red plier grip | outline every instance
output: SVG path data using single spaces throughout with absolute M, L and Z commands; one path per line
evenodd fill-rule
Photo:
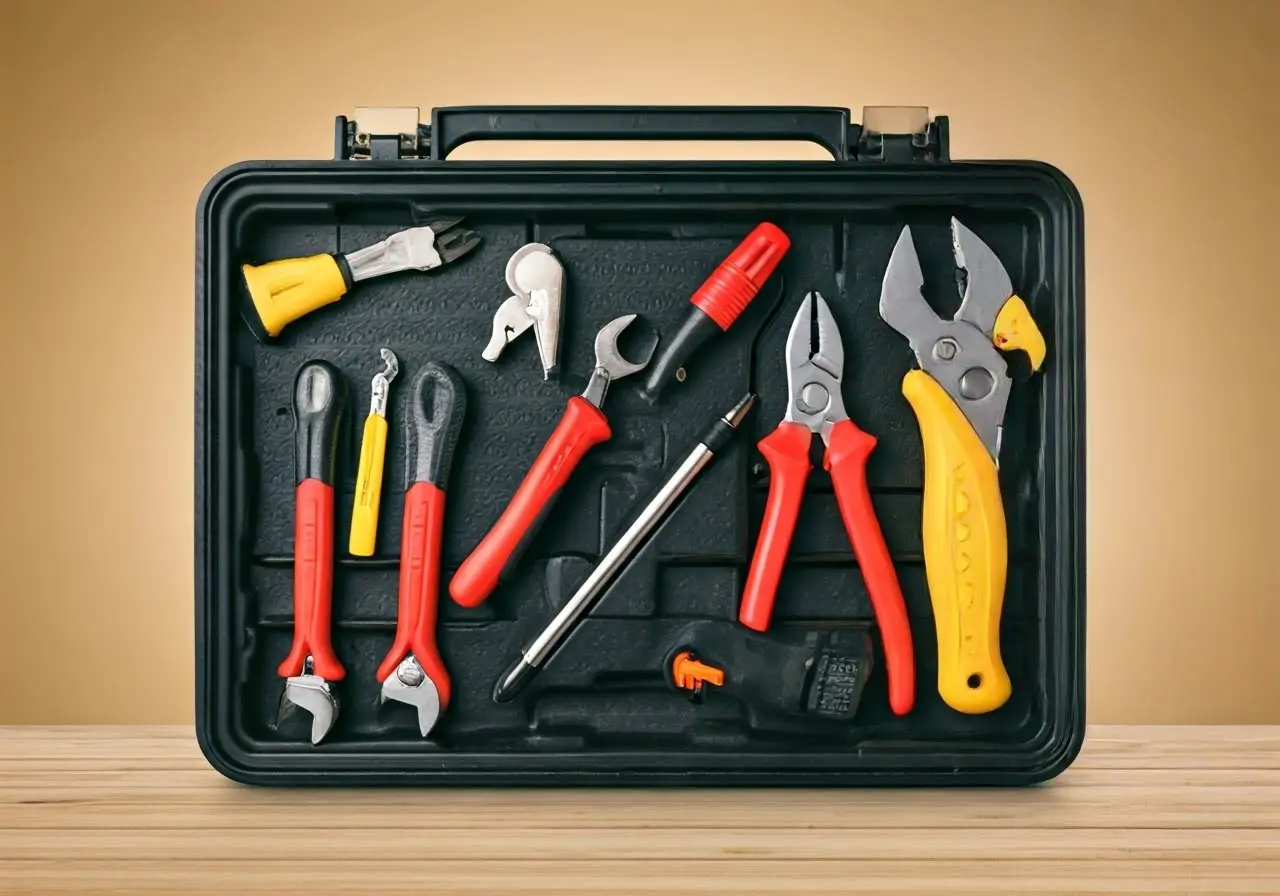
M 768 462 L 770 470 L 770 485 L 764 513 L 739 611 L 739 622 L 750 629 L 763 632 L 768 629 L 778 586 L 793 535 L 807 479 L 812 467 L 809 455 L 812 433 L 803 423 L 782 422 L 756 446 Z
M 431 482 L 418 481 L 406 491 L 402 528 L 397 627 L 393 644 L 375 674 L 380 684 L 396 671 L 397 665 L 411 652 L 437 689 L 442 710 L 448 706 L 451 687 L 450 676 L 437 647 L 436 632 L 445 493 Z
M 466 607 L 474 607 L 483 602 L 496 587 L 507 570 L 516 563 L 576 467 L 591 448 L 609 439 L 612 433 L 608 420 L 600 409 L 581 396 L 572 396 L 557 426 L 496 523 L 461 565 L 450 582 L 450 594 L 455 602 Z
M 878 441 L 846 418 L 833 426 L 824 460 L 824 467 L 830 473 L 838 506 L 866 585 L 884 646 L 890 705 L 896 715 L 905 715 L 914 704 L 914 665 L 912 640 L 906 607 L 895 569 L 874 510 L 866 477 L 866 461 Z

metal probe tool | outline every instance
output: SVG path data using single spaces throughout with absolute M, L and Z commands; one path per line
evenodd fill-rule
M 698 475 L 729 442 L 755 403 L 756 396 L 749 392 L 729 411 L 713 423 L 648 504 L 628 527 L 580 587 L 536 638 L 522 652 L 522 656 L 496 683 L 492 697 L 496 703 L 508 703 L 526 686 L 547 662 L 585 614 L 604 593 L 607 587 L 673 507 Z

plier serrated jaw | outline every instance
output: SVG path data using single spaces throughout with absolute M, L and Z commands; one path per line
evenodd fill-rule
M 805 297 L 793 320 L 786 344 L 788 399 L 784 420 L 803 424 L 829 444 L 832 427 L 841 420 L 848 418 L 842 398 L 842 385 L 844 354 L 842 341 L 829 305 L 819 292 L 809 292 Z

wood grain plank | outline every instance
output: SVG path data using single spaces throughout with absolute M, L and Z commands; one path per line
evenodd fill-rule
M 12 784 L 0 776 L 0 830 L 125 828 L 201 830 L 288 827 L 298 818 L 340 806 L 344 830 L 382 829 L 390 813 L 413 827 L 484 831 L 500 829 L 517 816 L 522 827 L 580 832 L 585 829 L 672 829 L 696 832 L 711 827 L 776 830 L 817 825 L 830 830 L 913 829 L 925 819 L 934 827 L 1050 829 L 1213 828 L 1280 828 L 1280 786 L 1149 785 L 1132 781 L 1107 787 L 1065 786 L 1051 790 L 1007 792 L 996 800 L 988 793 L 971 791 L 725 792 L 668 793 L 639 790 L 612 792 L 535 793 L 443 792 L 359 791 L 251 790 L 212 786 L 207 773 L 187 773 L 163 786 L 132 787 L 127 777 L 107 782 L 76 775 L 61 781 L 54 774 Z
M 1273 829 L 1193 830 L 1128 830 L 1119 838 L 1114 830 L 1076 829 L 1068 836 L 1055 830 L 1006 828 L 981 829 L 916 827 L 908 837 L 895 830 L 860 829 L 856 833 L 823 827 L 756 829 L 714 828 L 643 829 L 611 828 L 565 832 L 513 823 L 490 829 L 451 831 L 440 823 L 424 828 L 398 817 L 380 829 L 349 829 L 339 820 L 325 827 L 325 837 L 301 825 L 284 828 L 256 826 L 240 830 L 67 830 L 52 839 L 47 831 L 7 831 L 0 843 L 0 863 L 24 859 L 56 860 L 71 855 L 78 861 L 110 861 L 125 852 L 140 861 L 270 861 L 282 856 L 304 861 L 355 861 L 381 853 L 440 860 L 495 851 L 507 860 L 546 861 L 664 860 L 677 855 L 691 860 L 762 859 L 791 863 L 821 860 L 1123 860 L 1204 861 L 1219 860 L 1280 862 L 1280 833 Z
M 416 893 L 739 893 L 1280 893 L 1280 728 L 1093 728 L 1078 763 L 1043 787 L 1004 790 L 345 789 L 251 788 L 227 781 L 208 765 L 187 728 L 0 728 L 0 893 L 270 891 Z
M 1102 894 L 1275 894 L 1280 868 L 1276 862 L 1112 860 L 904 861 L 889 860 L 782 862 L 751 859 L 711 862 L 684 859 L 547 862 L 542 861 L 364 858 L 339 861 L 134 861 L 73 862 L 41 860 L 8 864 L 0 881 L 0 893 L 62 893 L 129 894 L 154 891 L 192 893 L 229 892 L 278 896 L 281 892 L 382 894 L 407 893 L 433 896 L 611 894 L 630 896 L 670 896 L 674 894 L 856 894 L 863 896 L 914 894 Z

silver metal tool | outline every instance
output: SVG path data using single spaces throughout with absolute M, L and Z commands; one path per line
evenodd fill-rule
M 310 738 L 312 744 L 318 744 L 329 732 L 338 714 L 340 707 L 339 701 L 332 689 L 329 681 L 314 673 L 312 657 L 308 656 L 305 661 L 303 674 L 287 678 L 282 697 L 283 701 L 309 713 L 312 718 Z
M 604 593 L 608 586 L 665 517 L 698 475 L 728 443 L 755 403 L 755 394 L 749 393 L 722 417 L 717 419 L 606 554 L 581 586 L 542 631 L 522 652 L 522 656 L 496 683 L 493 695 L 495 702 L 506 703 L 515 697 L 546 663 L 584 615 Z
M 998 464 L 1003 421 L 1012 383 L 999 349 L 1021 348 L 1027 351 L 1033 368 L 1037 370 L 1045 357 L 1044 341 L 1022 300 L 1015 295 L 1007 271 L 989 247 L 968 228 L 953 218 L 951 222 L 954 262 L 965 274 L 962 302 L 952 320 L 939 317 L 922 295 L 924 279 L 909 227 L 903 228 L 886 270 L 879 307 L 882 318 L 908 341 L 920 366 L 952 398 L 991 455 Z
M 428 271 L 455 260 L 473 249 L 480 241 L 479 234 L 471 230 L 457 228 L 463 217 L 438 217 L 429 220 L 424 225 L 398 232 L 375 244 L 347 253 L 343 257 L 350 271 L 352 283 L 387 274 L 408 270 Z
M 486 361 L 496 362 L 505 347 L 531 327 L 534 331 L 545 380 L 550 379 L 559 371 L 559 342 L 561 337 L 564 278 L 563 266 L 550 247 L 541 243 L 529 243 L 517 250 L 510 258 L 506 270 L 506 282 L 513 294 L 502 303 L 494 317 L 491 338 L 481 355 Z

